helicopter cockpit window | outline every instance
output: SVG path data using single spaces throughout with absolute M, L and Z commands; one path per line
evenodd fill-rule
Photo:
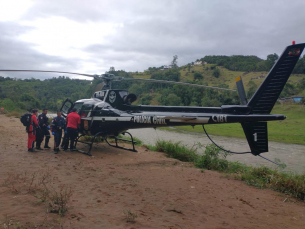
M 75 103 L 73 108 L 76 108 L 77 110 L 77 114 L 79 112 L 83 104 L 84 103 Z
M 78 112 L 81 117 L 81 118 L 86 117 L 87 117 L 88 113 L 92 110 L 93 106 L 93 104 L 83 104 L 81 107 L 80 111 Z

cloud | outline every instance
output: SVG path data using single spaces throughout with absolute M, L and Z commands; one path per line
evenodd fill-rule
M 23 69 L 50 70 L 52 70 L 54 65 L 60 69 L 74 69 L 76 61 L 64 59 L 60 57 L 47 55 L 38 52 L 31 48 L 26 42 L 22 42 L 14 37 L 18 36 L 21 33 L 26 29 L 10 22 L 6 23 L 0 23 L 0 31 L 4 31 L 3 32 L 0 37 L 0 48 L 1 52 L 0 59 L 0 69 L 16 69 L 14 70 Z M 44 79 L 49 77 L 58 76 L 58 74 L 54 75 L 55 74 L 50 75 L 33 73 L 16 73 L 0 72 L 1 76 L 17 77 L 24 78 L 30 78 L 32 77 Z
M 272 0 L 267 2 L 257 1 L 220 0 L 212 1 L 157 0 L 153 1 L 145 1 L 135 0 L 99 1 L 64 0 L 60 1 L 36 1 L 14 18 L 9 21 L 0 21 L 0 62 L 0 68 L 17 68 L 72 71 L 93 74 L 106 72 L 111 66 L 128 71 L 142 71 L 150 67 L 170 64 L 173 55 L 178 55 L 178 65 L 186 64 L 208 55 L 256 55 L 263 59 L 270 53 L 281 53 L 285 46 L 290 45 L 292 40 L 296 39 L 297 43 L 304 42 L 305 32 L 302 28 L 305 20 L 304 8 L 305 2 L 300 0 L 296 0 L 292 3 L 282 0 Z

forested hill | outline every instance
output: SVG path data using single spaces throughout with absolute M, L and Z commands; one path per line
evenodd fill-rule
M 243 71 L 247 72 L 254 71 L 269 71 L 275 62 L 279 57 L 277 54 L 272 54 L 268 55 L 266 60 L 261 59 L 256 56 L 244 56 L 240 55 L 226 56 L 206 56 L 200 59 L 202 60 L 200 61 L 221 66 L 233 71 Z M 298 62 L 293 72 L 295 74 L 305 74 L 305 54 Z
M 233 71 L 243 71 L 247 72 L 252 71 L 267 71 L 271 68 L 274 63 L 278 58 L 278 54 L 272 54 L 268 55 L 267 60 L 265 60 L 261 59 L 256 56 L 243 56 L 239 55 L 229 56 L 205 56 L 205 57 L 201 59 L 201 61 L 212 64 L 214 64 L 225 67 L 226 68 Z
M 200 64 L 194 63 L 179 67 L 175 63 L 172 68 L 158 67 L 151 67 L 143 72 L 133 72 L 117 71 L 112 66 L 108 72 L 119 76 L 150 79 L 158 79 L 187 82 L 191 83 L 235 89 L 235 78 L 242 75 L 248 99 L 250 99 L 253 94 L 266 76 L 271 67 L 278 57 L 276 54 L 270 54 L 266 61 L 254 56 L 205 56 Z M 21 79 L 5 78 L 0 76 L 0 106 L 9 111 L 18 110 L 25 110 L 35 107 L 41 109 L 45 107 L 50 110 L 54 111 L 60 108 L 63 101 L 68 98 L 74 101 L 85 98 L 90 98 L 95 87 L 98 81 L 90 81 L 71 79 L 64 76 L 45 80 L 31 79 L 19 80 Z M 239 104 L 240 101 L 236 92 L 221 91 L 185 86 L 154 83 L 121 81 L 112 83 L 113 88 L 126 89 L 138 96 L 138 100 L 134 104 L 156 105 L 211 106 L 220 106 L 223 104 Z M 280 97 L 288 97 L 296 95 L 305 96 L 305 57 L 303 56 L 298 62 L 294 72 L 291 76 Z M 174 56 L 174 60 L 177 60 L 177 56 Z
M 45 107 L 51 110 L 56 111 L 61 105 L 63 100 L 69 98 L 74 101 L 83 98 L 87 98 L 91 96 L 89 89 L 92 81 L 78 80 L 71 80 L 70 78 L 62 77 L 55 78 L 49 79 L 42 81 L 38 79 L 25 79 L 25 80 L 9 78 L 7 77 L 5 78 L 0 76 L 0 106 L 3 107 L 9 111 L 16 110 L 26 110 L 32 108 L 37 108 L 41 109 Z

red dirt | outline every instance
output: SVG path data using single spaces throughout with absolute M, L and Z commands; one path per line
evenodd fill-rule
M 239 181 L 227 178 L 224 174 L 208 170 L 202 171 L 193 167 L 189 164 L 167 158 L 161 153 L 148 151 L 145 147 L 137 147 L 138 153 L 112 148 L 102 143 L 95 145 L 92 151 L 93 157 L 89 157 L 77 152 L 61 152 L 55 155 L 51 149 L 33 153 L 28 152 L 26 148 L 27 136 L 19 120 L 0 115 L 0 217 L 1 227 L 9 221 L 13 224 L 10 228 L 17 228 L 17 225 L 29 228 L 155 228 L 298 228 L 305 228 L 305 203 L 290 199 L 279 193 L 269 190 L 262 190 L 249 186 Z M 3 185 L 5 180 L 12 178 L 14 174 L 32 173 L 43 174 L 48 170 L 52 173 L 52 185 L 57 186 L 71 187 L 73 191 L 68 212 L 62 217 L 53 213 L 46 213 L 46 203 L 39 203 L 37 198 L 30 194 L 24 189 L 18 194 L 13 193 L 11 189 Z M 128 211 L 138 216 L 133 223 L 127 222 L 126 215 Z

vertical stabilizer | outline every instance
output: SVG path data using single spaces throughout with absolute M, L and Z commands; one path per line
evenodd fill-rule
M 251 109 L 251 113 L 260 114 L 270 114 L 271 111 L 278 98 L 284 87 L 296 64 L 304 48 L 305 43 L 301 43 L 303 44 L 299 44 L 288 46 L 284 51 L 274 66 L 273 66 L 268 75 L 249 102 L 248 105 Z

